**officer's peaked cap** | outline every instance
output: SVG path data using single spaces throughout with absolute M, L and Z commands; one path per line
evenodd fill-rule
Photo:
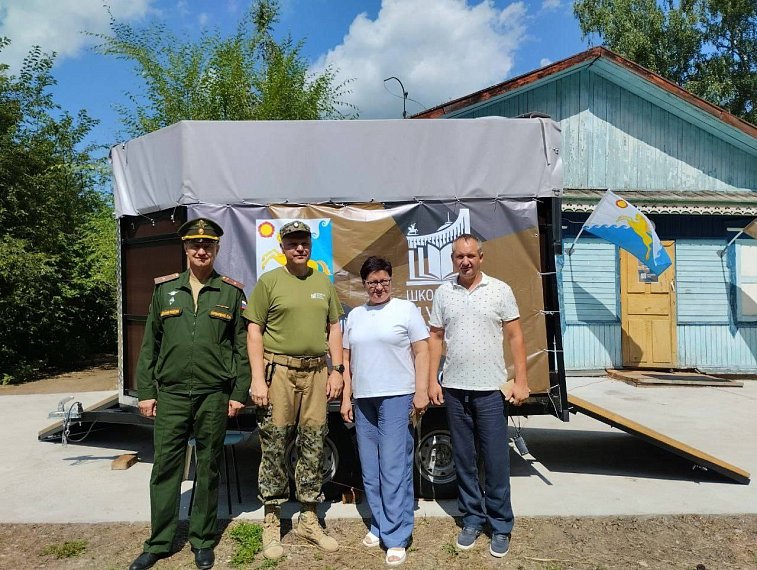
M 190 240 L 205 239 L 219 241 L 223 233 L 222 228 L 215 222 L 207 218 L 196 218 L 186 222 L 176 231 L 182 240 Z

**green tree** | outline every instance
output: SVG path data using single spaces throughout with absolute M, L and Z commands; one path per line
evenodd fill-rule
M 253 3 L 238 25 L 236 33 L 224 38 L 216 31 L 205 32 L 196 40 L 179 39 L 159 22 L 140 29 L 111 18 L 111 34 L 96 36 L 102 41 L 96 48 L 98 52 L 132 62 L 142 85 L 138 93 L 127 93 L 130 103 L 117 108 L 129 136 L 138 136 L 169 125 L 180 120 L 252 120 L 345 118 L 356 109 L 340 100 L 347 92 L 345 83 L 336 84 L 334 70 L 326 69 L 322 74 L 310 75 L 306 60 L 301 56 L 302 42 L 295 42 L 289 37 L 277 42 L 273 35 L 273 27 L 278 22 L 279 6 L 275 0 L 260 0 Z
M 51 96 L 53 56 L 44 55 L 37 46 L 26 57 L 18 76 L 10 75 L 8 65 L 0 65 L 0 189 L 0 246 L 4 252 L 0 259 L 0 312 L 5 326 L 0 329 L 0 382 L 24 380 L 47 366 L 66 366 L 93 353 L 114 349 L 113 283 L 98 274 L 91 261 L 92 251 L 84 238 L 90 227 L 106 214 L 108 205 L 97 189 L 99 169 L 87 150 L 79 150 L 95 121 L 82 111 L 74 117 L 57 106 Z M 8 45 L 9 39 L 1 38 L 0 51 Z
M 611 49 L 674 82 L 707 100 L 753 123 L 757 123 L 755 100 L 757 92 L 757 3 L 752 0 L 574 0 L 574 13 L 578 19 L 583 35 L 593 41 L 597 38 Z

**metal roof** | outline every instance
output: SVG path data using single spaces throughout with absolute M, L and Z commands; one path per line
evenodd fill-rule
M 748 191 L 736 192 L 708 191 L 678 191 L 612 190 L 644 213 L 659 214 L 720 215 L 757 215 L 757 192 Z M 565 188 L 562 203 L 562 210 L 568 212 L 591 212 L 604 194 L 606 189 L 585 189 Z

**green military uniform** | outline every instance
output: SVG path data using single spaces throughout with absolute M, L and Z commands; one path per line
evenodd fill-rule
M 139 401 L 157 399 L 157 407 L 154 431 L 154 462 L 151 479 L 151 510 L 152 534 L 145 544 L 145 552 L 161 555 L 170 554 L 178 521 L 180 489 L 188 440 L 191 434 L 196 438 L 197 464 L 197 481 L 188 539 L 194 549 L 212 548 L 215 543 L 219 477 L 218 464 L 225 436 L 229 399 L 243 403 L 247 401 L 250 384 L 250 370 L 246 346 L 246 326 L 241 314 L 247 304 L 241 284 L 214 271 L 198 291 L 196 306 L 190 281 L 190 270 L 156 279 L 137 369 Z M 221 232 L 205 226 L 185 228 L 178 231 L 186 239 L 217 239 Z

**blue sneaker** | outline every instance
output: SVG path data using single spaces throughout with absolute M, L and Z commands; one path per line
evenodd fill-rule
M 476 540 L 481 533 L 480 529 L 468 527 L 463 527 L 463 528 L 458 535 L 456 543 L 456 548 L 460 550 L 470 550 L 474 545 Z
M 504 557 L 508 553 L 509 549 L 510 537 L 506 534 L 493 534 L 490 546 L 490 554 L 495 557 L 500 558 Z

